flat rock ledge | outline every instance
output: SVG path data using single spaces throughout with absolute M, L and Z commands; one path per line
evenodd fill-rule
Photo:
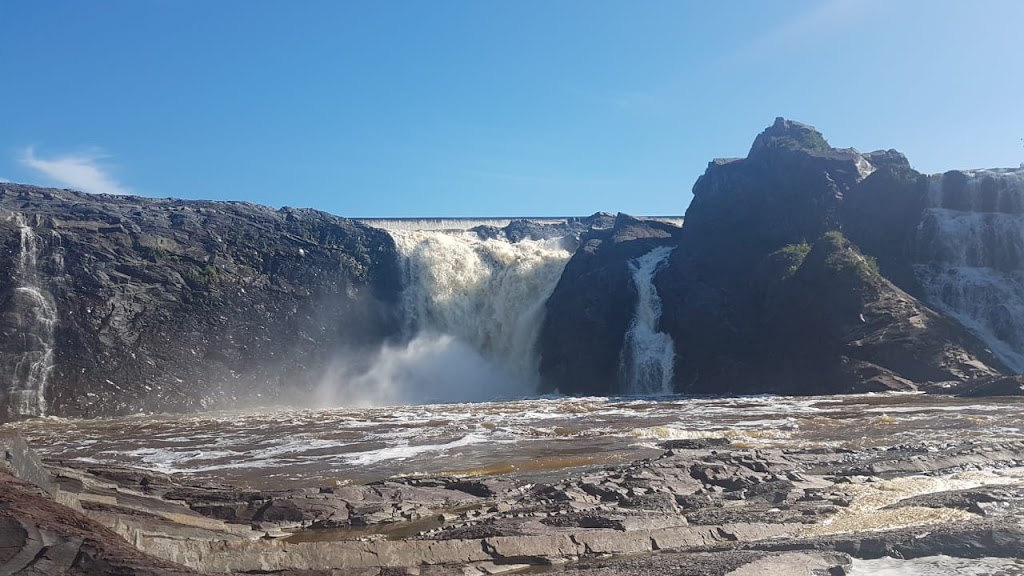
M 205 573 L 365 576 L 453 574 L 478 575 L 540 570 L 570 574 L 749 576 L 761 574 L 844 575 L 853 558 L 914 557 L 934 555 L 1024 557 L 1024 442 L 918 445 L 856 451 L 830 448 L 749 449 L 714 440 L 665 442 L 661 456 L 625 465 L 578 470 L 557 482 L 543 483 L 510 476 L 397 478 L 362 486 L 327 486 L 313 490 L 259 491 L 221 485 L 193 485 L 182 479 L 143 470 L 71 463 L 42 463 L 16 438 L 1 436 L 8 446 L 0 477 L 0 573 L 162 575 Z

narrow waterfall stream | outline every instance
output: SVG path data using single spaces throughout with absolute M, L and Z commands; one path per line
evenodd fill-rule
M 627 263 L 637 292 L 637 302 L 634 318 L 626 334 L 621 355 L 620 367 L 623 389 L 631 395 L 671 394 L 675 354 L 673 341 L 670 335 L 657 331 L 661 313 L 661 301 L 653 281 L 656 274 L 666 266 L 673 247 L 663 246 L 655 248 L 646 254 Z
M 55 304 L 43 288 L 38 269 L 39 249 L 39 238 L 22 214 L 14 214 L 14 221 L 19 230 L 20 246 L 14 277 L 16 284 L 12 295 L 0 313 L 2 317 L 3 339 L 7 341 L 0 356 L 0 375 L 3 379 L 4 392 L 9 398 L 8 417 L 15 418 L 46 415 L 45 399 L 47 382 L 53 367 L 54 339 L 57 317 Z

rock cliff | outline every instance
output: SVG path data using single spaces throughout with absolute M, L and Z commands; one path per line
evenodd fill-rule
M 401 286 L 394 240 L 385 232 L 317 211 L 269 208 L 236 202 L 204 202 L 97 195 L 0 183 L 0 373 L 0 419 L 45 414 L 68 416 L 108 415 L 146 410 L 179 411 L 268 403 L 311 387 L 336 355 L 375 347 L 398 331 L 397 301 Z
M 555 390 L 568 394 L 610 394 L 620 390 L 621 350 L 633 315 L 636 290 L 632 284 L 627 263 L 657 247 L 674 243 L 678 228 L 664 223 L 640 220 L 620 214 L 610 229 L 594 229 L 583 236 L 579 247 L 564 270 L 559 282 L 546 304 L 546 313 L 539 344 L 542 354 L 540 369 L 546 393 Z
M 675 352 L 674 390 L 693 393 L 786 393 L 809 394 L 911 389 L 926 382 L 967 380 L 998 375 L 1007 369 L 974 334 L 919 300 L 923 293 L 914 273 L 917 226 L 925 206 L 928 178 L 914 171 L 901 153 L 891 150 L 862 154 L 852 149 L 835 149 L 813 127 L 780 118 L 756 139 L 746 159 L 714 160 L 696 183 L 683 228 L 662 242 L 675 246 L 667 266 L 653 278 L 661 299 L 660 330 L 672 338 Z M 542 337 L 542 376 L 547 389 L 584 393 L 624 392 L 613 368 L 636 296 L 621 279 L 636 252 L 604 250 L 585 242 L 570 262 L 548 306 L 549 319 Z
M 514 349 L 513 361 L 527 355 L 532 383 L 537 345 L 542 390 L 578 394 L 650 393 L 668 390 L 692 393 L 827 393 L 922 388 L 945 391 L 951 382 L 992 381 L 1024 367 L 1024 171 L 1004 170 L 922 175 L 896 150 L 863 153 L 834 147 L 813 127 L 780 118 L 756 138 L 746 158 L 713 161 L 695 184 L 684 227 L 601 213 L 551 226 L 518 220 L 503 228 L 474 228 L 478 238 L 510 243 L 562 239 L 561 248 L 575 251 L 547 302 L 540 337 L 498 342 L 522 331 L 486 331 L 489 315 L 468 315 L 458 336 L 479 348 Z M 371 363 L 382 342 L 414 336 L 402 302 L 404 258 L 387 232 L 313 210 L 274 209 L 236 202 L 207 202 L 96 195 L 0 183 L 0 420 L 42 415 L 93 416 L 149 411 L 184 411 L 301 401 L 337 360 Z M 473 298 L 500 298 L 455 274 L 444 287 L 478 291 Z M 481 267 L 491 274 L 519 258 L 486 254 Z

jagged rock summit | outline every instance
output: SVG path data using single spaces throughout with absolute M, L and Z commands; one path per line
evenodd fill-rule
M 866 153 L 834 147 L 812 126 L 780 118 L 756 138 L 746 159 L 713 160 L 693 188 L 694 199 L 686 213 L 685 224 L 667 243 L 675 247 L 668 265 L 653 278 L 661 300 L 659 329 L 674 341 L 674 390 L 692 393 L 777 393 L 816 394 L 910 389 L 934 381 L 964 381 L 1006 373 L 1007 369 L 978 337 L 919 298 L 924 297 L 914 275 L 914 234 L 922 213 L 925 177 L 912 170 L 905 156 L 894 150 Z M 608 358 L 617 358 L 628 319 L 598 323 L 593 318 L 613 318 L 601 310 L 630 309 L 639 294 L 629 282 L 589 282 L 588 277 L 601 270 L 626 270 L 631 260 L 651 246 L 633 240 L 634 249 L 588 250 L 586 244 L 573 258 L 549 303 L 543 341 L 542 375 L 547 390 L 581 393 L 622 393 L 627 388 L 611 367 Z M 605 377 L 576 378 L 576 374 L 592 375 L 594 365 L 603 367 Z M 586 338 L 570 334 L 589 327 Z

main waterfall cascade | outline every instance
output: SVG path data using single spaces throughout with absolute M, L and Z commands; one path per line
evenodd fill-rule
M 982 339 L 999 359 L 1017 373 L 1024 372 L 1024 170 L 984 170 L 964 172 L 965 177 L 937 175 L 931 177 L 927 202 L 917 233 L 915 272 L 930 305 L 956 319 Z
M 620 369 L 624 391 L 631 394 L 670 394 L 673 390 L 672 382 L 675 356 L 674 343 L 670 335 L 657 331 L 661 313 L 661 301 L 654 284 L 654 276 L 667 265 L 668 258 L 675 247 L 663 246 L 655 248 L 646 254 L 632 260 L 628 264 L 637 294 L 637 300 L 634 318 L 626 334 L 620 357 Z
M 52 298 L 43 288 L 38 271 L 39 247 L 39 238 L 21 214 L 15 214 L 12 219 L 19 230 L 20 246 L 14 274 L 15 288 L 11 297 L 2 310 L 2 328 L 10 346 L 0 357 L 0 375 L 3 379 L 4 392 L 9 397 L 8 406 L 9 416 L 14 418 L 46 415 L 45 395 L 48 379 L 53 367 L 54 337 L 57 320 L 57 310 Z
M 536 344 L 543 320 L 545 302 L 554 289 L 571 254 L 561 239 L 512 242 L 501 239 L 483 239 L 471 231 L 423 231 L 391 230 L 402 260 L 404 281 L 403 310 L 409 340 L 403 345 L 387 345 L 367 369 L 332 380 L 335 388 L 339 380 L 347 381 L 337 399 L 347 405 L 374 405 L 439 401 L 476 401 L 525 396 L 537 392 L 539 356 Z

